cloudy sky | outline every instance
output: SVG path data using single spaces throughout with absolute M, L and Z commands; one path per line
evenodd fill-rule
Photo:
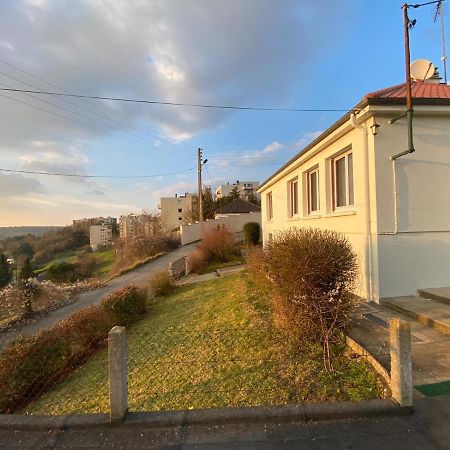
M 294 108 L 349 109 L 367 92 L 401 82 L 404 77 L 401 2 L 396 0 L 342 0 L 337 2 L 325 0 L 111 0 L 0 0 L 0 88 L 14 88 L 187 103 Z M 201 146 L 208 161 L 204 175 L 204 183 L 215 186 L 222 182 L 240 180 L 263 180 L 340 116 L 339 112 L 293 113 L 220 110 L 87 100 L 0 91 L 0 169 L 28 170 L 89 175 L 139 176 L 153 175 L 148 178 L 107 179 L 103 178 L 70 178 L 0 172 L 0 226 L 23 225 L 67 224 L 74 218 L 101 215 L 113 215 L 156 208 L 160 197 L 194 190 L 196 185 L 196 149 Z M 434 7 L 428 7 L 410 13 L 419 21 L 412 33 L 412 58 L 429 58 L 440 65 L 440 27 L 434 21 Z

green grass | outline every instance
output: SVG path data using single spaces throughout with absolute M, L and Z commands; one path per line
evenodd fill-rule
M 320 350 L 312 354 L 293 347 L 272 326 L 272 313 L 267 303 L 253 292 L 248 274 L 241 273 L 200 284 L 181 287 L 171 296 L 157 299 L 142 319 L 128 330 L 129 407 L 131 411 L 148 411 L 233 406 L 248 406 L 282 404 L 304 401 L 359 400 L 379 397 L 382 388 L 373 371 L 364 363 L 340 355 L 334 362 L 335 372 L 327 373 L 324 368 Z M 26 408 L 26 412 L 34 414 L 58 414 L 78 412 L 108 412 L 108 383 L 107 352 L 103 349 L 59 385 Z
M 109 250 L 100 251 L 92 253 L 97 263 L 96 268 L 94 272 L 94 276 L 101 276 L 106 274 L 110 272 L 112 268 L 117 257 L 117 255 L 113 249 L 107 249 Z
M 76 252 L 73 250 L 67 250 L 67 251 L 56 254 L 54 258 L 50 261 L 45 264 L 39 266 L 33 271 L 37 274 L 47 271 L 50 266 L 55 263 L 64 262 L 62 261 L 72 263 L 76 262 L 77 257 L 76 256 Z
M 245 263 L 245 258 L 242 256 L 236 255 L 232 255 L 232 256 L 228 262 L 219 262 L 215 261 L 208 263 L 200 272 L 199 270 L 199 274 L 204 274 L 213 272 L 217 270 L 218 269 L 224 268 L 232 266 L 239 264 Z

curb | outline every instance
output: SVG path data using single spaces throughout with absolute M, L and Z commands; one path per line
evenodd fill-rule
M 413 319 L 417 322 L 422 324 L 422 325 L 430 327 L 444 334 L 450 335 L 450 326 L 443 323 L 430 318 L 422 314 L 414 312 L 396 304 L 391 303 L 387 300 L 383 300 L 382 304 L 395 311 L 405 315 Z
M 81 414 L 54 416 L 12 415 L 0 414 L 0 429 L 40 430 L 78 428 L 86 428 L 102 426 L 156 426 L 160 427 L 177 426 L 204 425 L 232 423 L 279 422 L 291 422 L 298 421 L 305 422 L 381 416 L 394 416 L 412 414 L 413 407 L 401 407 L 394 399 L 381 400 L 374 400 L 327 403 L 310 403 L 265 407 L 222 408 L 193 410 L 133 413 L 128 413 L 122 422 L 112 424 L 108 414 Z
M 389 372 L 382 365 L 364 346 L 356 341 L 352 338 L 346 335 L 346 341 L 348 346 L 352 351 L 361 355 L 373 368 L 384 380 L 390 387 L 391 380 Z

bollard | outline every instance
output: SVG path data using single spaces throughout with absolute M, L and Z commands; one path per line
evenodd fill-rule
M 392 397 L 402 406 L 413 406 L 413 401 L 412 367 L 411 356 L 411 339 L 410 324 L 407 322 L 398 318 L 392 318 L 390 321 L 390 345 L 391 367 L 391 385 Z
M 108 352 L 109 374 L 109 388 L 110 410 L 110 418 L 111 422 L 116 421 L 121 421 L 125 416 L 128 409 L 128 393 L 127 370 L 127 357 L 126 334 L 126 328 L 121 326 L 114 326 L 108 334 Z

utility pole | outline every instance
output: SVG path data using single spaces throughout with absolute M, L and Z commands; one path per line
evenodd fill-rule
M 198 158 L 198 204 L 199 218 L 199 222 L 201 222 L 204 220 L 203 215 L 203 208 L 202 187 L 202 149 L 198 148 L 197 156 Z
M 410 27 L 414 26 L 415 21 L 410 21 L 408 14 L 408 6 L 405 2 L 402 6 L 403 11 L 404 25 L 405 58 L 406 78 L 406 110 L 408 133 L 408 147 L 407 152 L 411 153 L 415 151 L 414 147 L 413 138 L 413 116 L 412 93 L 411 77 L 410 64 L 410 52 L 409 31 Z

